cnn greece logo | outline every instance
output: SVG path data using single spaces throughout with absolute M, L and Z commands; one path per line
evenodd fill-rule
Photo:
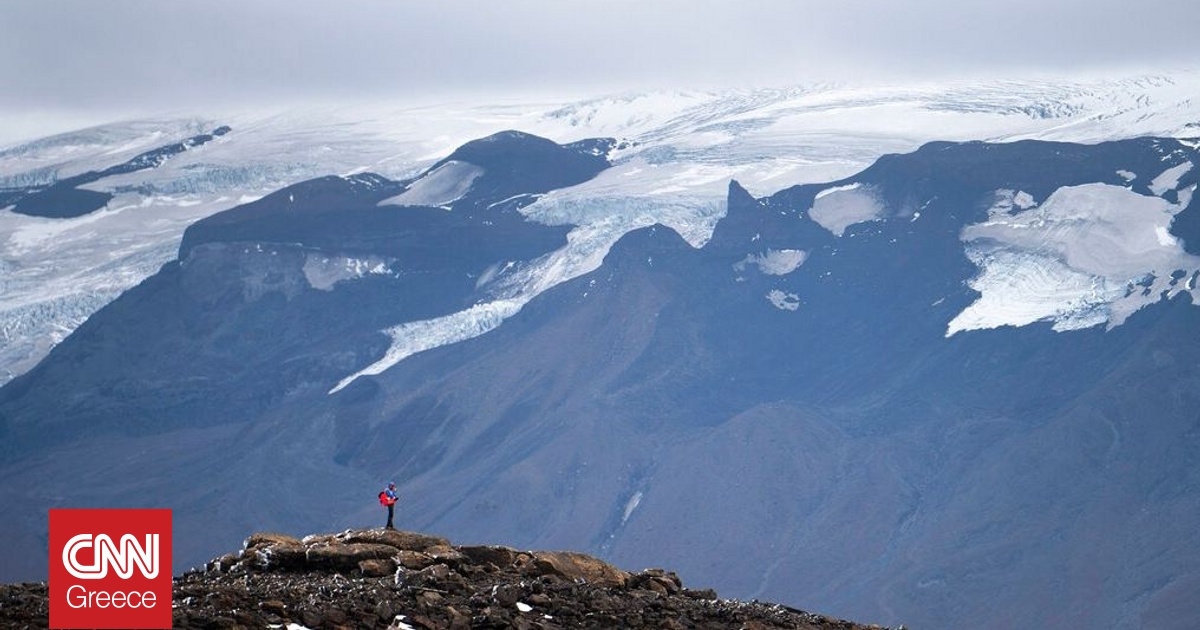
M 136 564 L 144 577 L 150 579 L 157 577 L 159 564 L 159 534 L 147 534 L 145 545 L 141 546 L 134 536 L 127 534 L 121 537 L 119 548 L 108 535 L 101 534 L 93 538 L 93 534 L 80 534 L 70 539 L 63 550 L 63 563 L 70 574 L 79 579 L 102 579 L 106 577 L 110 565 L 115 565 L 117 576 L 128 580 L 132 575 Z M 76 557 L 81 548 L 95 548 L 94 563 L 89 565 L 81 565 Z
M 171 511 L 163 509 L 92 509 L 86 510 L 50 510 L 50 627 L 55 628 L 169 628 L 172 624 L 171 535 Z

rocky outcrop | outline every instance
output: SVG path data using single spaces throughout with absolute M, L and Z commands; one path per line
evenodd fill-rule
M 710 589 L 687 589 L 676 574 L 659 568 L 632 573 L 581 553 L 557 551 L 523 551 L 501 546 L 455 546 L 445 539 L 411 532 L 375 529 L 299 538 L 275 533 L 256 533 L 246 540 L 242 550 L 212 560 L 203 567 L 174 578 L 175 628 L 305 627 L 313 630 L 375 628 L 382 630 L 465 628 L 784 628 L 839 630 L 877 628 L 829 618 L 780 605 L 722 600 Z M 43 629 L 49 620 L 45 584 L 0 585 L 0 626 Z

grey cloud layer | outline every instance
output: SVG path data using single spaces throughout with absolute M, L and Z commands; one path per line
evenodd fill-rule
M 815 79 L 1009 72 L 1090 70 L 1117 65 L 1149 68 L 1199 64 L 1200 54 L 1182 25 L 1200 23 L 1200 4 L 1190 0 L 1162 0 L 1140 3 L 1093 0 L 1033 1 L 920 0 L 738 1 L 527 0 L 455 2 L 373 1 L 338 3 L 295 0 L 180 2 L 143 1 L 49 2 L 19 0 L 0 7 L 0 82 L 0 109 L 183 108 L 197 105 L 264 102 L 275 99 L 352 98 L 509 89 L 559 91 L 680 86 L 798 83 Z

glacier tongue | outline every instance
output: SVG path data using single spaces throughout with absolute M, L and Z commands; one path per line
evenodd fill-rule
M 1065 331 L 1105 324 L 1110 328 L 1120 325 L 1137 310 L 1188 289 L 1172 277 L 1200 272 L 1200 257 L 1189 255 L 1168 231 L 1175 215 L 1185 208 L 1158 197 L 1145 196 L 1123 187 L 1096 183 L 1058 189 L 1039 207 L 1012 212 L 1012 191 L 998 191 L 998 205 L 991 210 L 988 221 L 968 226 L 961 232 L 968 256 L 981 270 L 969 285 L 982 295 L 949 323 L 946 336 L 969 330 L 1025 325 L 1040 321 L 1053 322 L 1053 330 Z
M 114 208 L 75 219 L 47 219 L 0 212 L 0 243 L 4 247 L 0 265 L 0 363 L 0 385 L 32 368 L 58 343 L 96 311 L 155 272 L 177 255 L 179 237 L 188 224 L 226 206 L 219 202 L 204 204 L 180 203 L 183 199 L 121 195 L 113 200 Z M 153 210 L 153 220 L 146 220 L 140 211 Z
M 362 376 L 379 374 L 408 357 L 419 352 L 477 337 L 499 326 L 504 320 L 518 312 L 525 302 L 510 299 L 478 304 L 468 309 L 438 318 L 405 323 L 387 330 L 392 339 L 392 344 L 383 358 L 340 381 L 328 394 L 333 394 L 343 389 Z
M 657 204 L 644 198 L 571 198 L 568 202 L 551 194 L 523 210 L 530 215 L 552 223 L 578 223 L 567 235 L 568 245 L 523 265 L 510 264 L 501 269 L 489 271 L 480 282 L 482 287 L 497 298 L 442 317 L 401 324 L 385 331 L 393 340 L 384 357 L 340 381 L 329 393 L 334 394 L 362 376 L 380 374 L 415 353 L 473 338 L 493 330 L 506 319 L 516 314 L 532 299 L 546 290 L 599 268 L 611 247 L 627 232 L 659 223 L 667 224 L 701 242 L 706 241 L 716 220 L 723 212 L 723 203 L 697 208 L 679 200 Z M 784 254 L 784 258 L 791 261 L 796 255 Z M 696 222 L 695 216 L 707 217 Z

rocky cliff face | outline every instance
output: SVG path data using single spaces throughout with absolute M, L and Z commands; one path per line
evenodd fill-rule
M 300 538 L 263 532 L 247 538 L 241 551 L 218 558 L 174 580 L 174 626 L 182 628 L 385 628 L 392 630 L 491 627 L 502 628 L 790 628 L 810 630 L 849 630 L 878 628 L 830 618 L 779 605 L 718 599 L 714 590 L 685 588 L 676 574 L 657 568 L 630 573 L 584 554 L 569 552 L 522 551 L 500 546 L 455 546 L 443 538 L 395 530 L 371 529 Z M 48 625 L 47 590 L 45 584 L 0 585 L 0 622 L 7 628 L 39 628 Z

